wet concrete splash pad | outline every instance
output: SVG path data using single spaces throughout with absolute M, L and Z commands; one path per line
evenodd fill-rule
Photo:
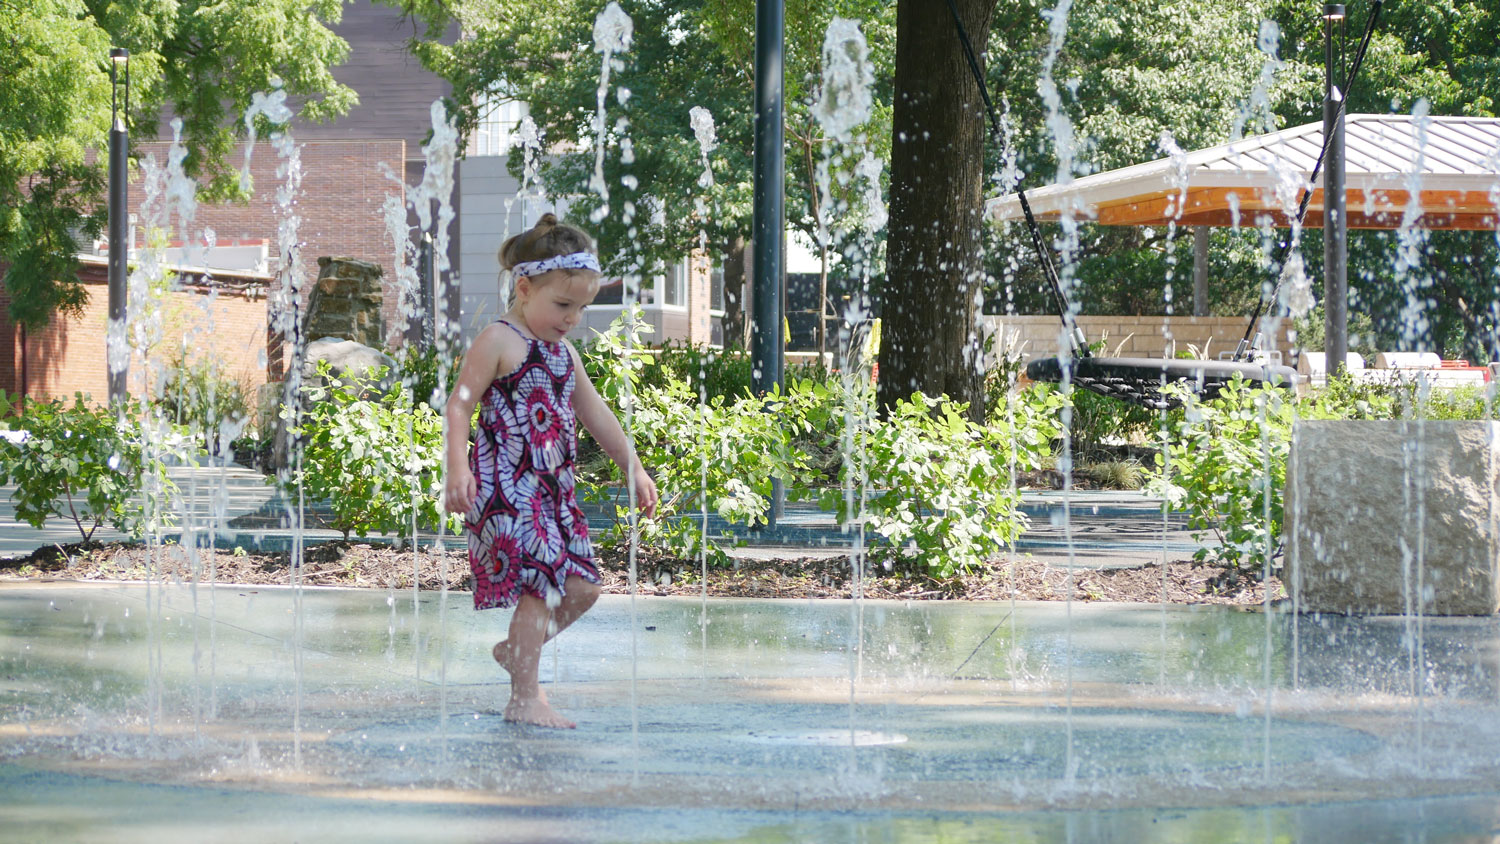
M 1495 665 L 1500 632 L 1492 619 L 1364 619 L 1293 619 L 1247 612 L 1207 608 L 1106 605 L 1005 604 L 802 602 L 607 598 L 542 659 L 549 696 L 581 727 L 563 733 L 505 724 L 498 715 L 508 690 L 487 652 L 507 616 L 468 610 L 468 596 L 304 589 L 300 632 L 292 589 L 8 585 L 0 589 L 0 764 L 1 822 L 24 836 L 124 840 L 276 837 L 278 826 L 338 838 L 373 831 L 405 839 L 626 841 L 803 840 L 927 839 L 986 840 L 1009 833 L 1087 840 L 1174 840 L 1194 829 L 1220 841 L 1318 828 L 1367 840 L 1465 840 L 1495 827 L 1500 786 L 1500 694 Z

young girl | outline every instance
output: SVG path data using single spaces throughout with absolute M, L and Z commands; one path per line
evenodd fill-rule
M 504 242 L 499 259 L 516 277 L 514 304 L 502 319 L 482 330 L 465 356 L 457 383 L 445 409 L 447 423 L 445 497 L 447 511 L 465 514 L 476 609 L 515 606 L 507 638 L 493 646 L 493 657 L 511 676 L 511 698 L 504 712 L 505 720 L 559 728 L 576 726 L 551 708 L 537 678 L 542 646 L 590 609 L 600 592 L 587 525 L 575 496 L 576 421 L 581 421 L 605 451 L 633 479 L 638 507 L 648 516 L 655 512 L 657 491 L 618 422 L 586 376 L 575 348 L 565 339 L 597 292 L 600 267 L 589 236 L 545 213 L 535 227 Z M 476 402 L 481 404 L 479 429 L 469 450 L 470 422 Z

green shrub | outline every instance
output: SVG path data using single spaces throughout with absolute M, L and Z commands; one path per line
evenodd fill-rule
M 71 406 L 60 400 L 41 401 L 25 398 L 12 409 L 9 398 L 0 392 L 0 404 L 14 429 L 25 432 L 23 441 L 0 438 L 0 484 L 15 483 L 16 489 L 12 496 L 19 519 L 39 529 L 52 517 L 73 522 L 84 542 L 89 542 L 97 529 L 106 524 L 134 538 L 154 526 L 147 517 L 165 518 L 165 508 L 143 508 L 138 498 L 149 479 L 153 490 L 171 489 L 161 462 L 145 456 L 137 425 L 130 414 L 118 418 L 114 410 L 90 406 L 80 392 Z
M 1272 561 L 1281 554 L 1284 488 L 1293 424 L 1296 419 L 1483 419 L 1486 405 L 1484 388 L 1473 387 L 1429 391 L 1417 384 L 1396 380 L 1381 383 L 1345 377 L 1330 379 L 1325 387 L 1299 399 L 1283 388 L 1255 388 L 1238 379 L 1211 401 L 1190 404 L 1174 423 L 1166 453 L 1156 455 L 1157 467 L 1166 470 L 1153 481 L 1153 490 L 1165 496 L 1173 508 L 1186 511 L 1196 540 L 1217 539 L 1219 546 L 1200 548 L 1194 558 L 1260 574 L 1269 548 Z
M 1160 411 L 1142 407 L 1076 387 L 1065 398 L 1061 393 L 1059 386 L 1051 383 L 1034 383 L 1026 387 L 1027 391 L 1050 392 L 1057 395 L 1061 404 L 1071 404 L 1073 409 L 1070 426 L 1073 457 L 1079 461 L 1108 458 L 1112 453 L 1108 446 L 1138 442 L 1152 437 L 1160 426 Z
M 772 477 L 794 487 L 807 477 L 805 457 L 791 446 L 794 435 L 809 428 L 808 413 L 827 398 L 827 388 L 796 382 L 785 394 L 761 398 L 714 395 L 702 403 L 684 378 L 668 377 L 653 385 L 647 379 L 653 356 L 640 345 L 639 322 L 632 335 L 623 320 L 618 320 L 586 350 L 586 366 L 594 375 L 596 385 L 613 407 L 620 408 L 628 391 L 631 405 L 630 430 L 640 456 L 656 481 L 660 500 L 655 518 L 641 522 L 642 542 L 688 558 L 704 551 L 715 564 L 728 562 L 721 548 L 713 543 L 701 549 L 701 513 L 705 508 L 732 524 L 753 526 L 767 523 Z M 581 492 L 594 500 L 614 500 L 611 488 L 581 480 Z M 628 524 L 623 507 L 612 531 L 603 538 L 607 541 L 619 540 Z M 602 482 L 616 485 L 620 480 L 617 468 L 611 466 Z
M 448 356 L 446 362 L 436 346 L 423 347 L 416 343 L 409 343 L 399 351 L 396 363 L 396 372 L 398 379 L 408 390 L 413 403 L 433 407 L 441 413 L 441 407 L 457 381 L 462 356 Z M 442 392 L 438 391 L 441 371 L 446 363 L 446 378 L 442 383 Z
M 1329 418 L 1382 419 L 1478 420 L 1487 418 L 1487 387 L 1474 386 L 1434 389 L 1394 374 L 1384 379 L 1368 373 L 1358 380 L 1348 375 L 1329 379 L 1325 386 L 1312 394 L 1302 406 L 1316 408 L 1317 412 Z
M 730 400 L 748 395 L 753 391 L 753 369 L 751 356 L 742 350 L 731 348 L 721 350 L 664 343 L 649 363 L 643 375 L 643 383 L 649 387 L 660 387 L 672 381 L 679 381 L 687 385 L 692 401 L 719 399 Z
M 1269 555 L 1273 559 L 1280 554 L 1284 487 L 1293 421 L 1299 415 L 1295 399 L 1288 390 L 1276 387 L 1252 387 L 1238 376 L 1214 400 L 1189 403 L 1175 427 L 1164 454 L 1157 454 L 1157 466 L 1163 470 L 1152 487 L 1166 498 L 1173 509 L 1185 510 L 1196 541 L 1216 538 L 1220 545 L 1201 547 L 1194 555 L 1198 561 L 1208 561 L 1257 574 L 1261 572 Z M 1320 415 L 1316 408 L 1305 407 L 1305 411 Z
M 787 390 L 764 397 L 712 395 L 702 402 L 686 377 L 657 378 L 654 355 L 643 347 L 639 323 L 631 330 L 621 320 L 584 349 L 585 367 L 613 408 L 630 407 L 629 426 L 643 461 L 656 479 L 661 501 L 657 519 L 641 522 L 642 541 L 684 557 L 703 551 L 718 563 L 727 559 L 719 547 L 700 548 L 700 514 L 705 507 L 732 524 L 752 526 L 766 523 L 772 478 L 782 480 L 790 498 L 813 497 L 848 525 L 861 517 L 856 490 L 865 493 L 864 522 L 879 546 L 876 554 L 913 560 L 941 578 L 978 567 L 1026 528 L 1017 493 L 1009 481 L 1012 461 L 1021 472 L 1049 465 L 1063 399 L 1054 390 L 1036 389 L 1016 392 L 981 426 L 966 420 L 964 405 L 916 394 L 882 421 L 872 414 L 870 384 L 853 379 L 833 383 L 826 378 L 790 379 Z M 812 451 L 852 455 L 837 462 L 838 485 L 810 488 L 816 477 L 808 459 Z M 597 500 L 613 500 L 614 491 L 580 479 L 580 491 Z M 623 511 L 611 538 L 619 539 L 626 524 Z M 602 481 L 617 484 L 619 474 L 612 469 Z
M 610 406 L 623 416 L 628 398 L 632 402 L 641 394 L 648 368 L 654 366 L 653 356 L 644 339 L 644 335 L 652 333 L 655 329 L 642 321 L 639 305 L 628 311 L 622 312 L 605 331 L 598 334 L 587 343 L 578 345 L 585 374 Z
M 598 382 L 618 375 L 616 368 L 627 346 L 633 350 L 635 379 L 631 385 L 638 391 L 661 388 L 674 380 L 686 384 L 690 401 L 721 399 L 728 403 L 753 393 L 753 359 L 747 351 L 736 348 L 717 349 L 668 342 L 652 348 L 643 337 L 654 330 L 637 316 L 628 339 L 622 315 L 608 330 L 580 345 L 580 354 L 584 361 L 585 371 Z M 808 380 L 822 382 L 828 381 L 828 374 L 815 363 L 789 367 L 785 373 L 785 382 Z
M 254 418 L 255 390 L 250 384 L 226 375 L 217 359 L 206 358 L 192 363 L 180 358 L 167 368 L 154 404 L 157 411 L 172 424 L 186 428 L 200 438 L 202 446 L 212 454 L 225 454 L 232 442 L 248 429 L 251 436 L 256 435 L 261 427 Z
M 308 407 L 300 425 L 290 431 L 303 442 L 300 469 L 290 481 L 300 483 L 309 500 L 325 502 L 331 507 L 334 529 L 362 537 L 378 532 L 400 536 L 411 532 L 414 512 L 419 528 L 430 531 L 444 526 L 456 533 L 462 525 L 459 515 L 445 516 L 439 509 L 443 457 L 442 420 L 438 413 L 424 403 L 413 403 L 411 393 L 398 385 L 382 395 L 373 389 L 387 373 L 379 366 L 351 384 L 333 378 L 325 361 L 318 368 L 328 386 L 305 386 Z
M 1019 472 L 1050 468 L 1054 454 L 1053 445 L 1062 435 L 1061 410 L 1067 401 L 1051 384 L 1031 384 L 1022 389 L 1011 391 L 990 407 L 987 425 L 991 439 L 1005 449 L 1004 456 L 1007 466 L 1013 459 Z
M 1016 432 L 993 421 L 987 428 L 974 424 L 965 417 L 966 406 L 943 397 L 931 399 L 918 392 L 892 409 L 884 421 L 873 421 L 852 433 L 853 447 L 859 458 L 845 467 L 844 482 L 855 490 L 869 489 L 863 516 L 866 526 L 889 545 L 874 547 L 875 555 L 907 559 L 926 567 L 935 578 L 947 578 L 978 568 L 1026 529 L 1028 521 L 1019 509 L 1020 495 L 1008 480 L 1013 448 L 1018 464 L 1032 465 L 1041 453 L 1027 447 L 1018 430 L 1033 418 L 1030 411 L 1020 414 Z M 831 489 L 822 495 L 823 507 L 837 510 L 843 523 L 858 521 L 857 498 Z

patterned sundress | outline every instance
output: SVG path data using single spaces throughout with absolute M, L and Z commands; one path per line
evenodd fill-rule
M 571 401 L 576 379 L 572 356 L 564 341 L 549 343 L 529 336 L 502 319 L 526 341 L 528 349 L 524 362 L 513 372 L 495 379 L 481 397 L 479 422 L 470 453 L 470 468 L 476 480 L 477 495 L 465 522 L 477 610 L 513 606 L 524 591 L 555 605 L 564 593 L 567 576 L 576 575 L 596 584 L 599 580 L 585 517 L 579 508 L 575 492 L 576 420 Z

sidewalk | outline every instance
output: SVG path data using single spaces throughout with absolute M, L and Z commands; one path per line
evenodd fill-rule
M 1031 522 L 1012 550 L 1057 567 L 1110 568 L 1189 558 L 1201 546 L 1191 538 L 1182 513 L 1163 518 L 1161 500 L 1139 491 L 1023 491 L 1021 509 Z M 257 471 L 236 467 L 172 467 L 168 473 L 180 489 L 182 512 L 166 536 L 177 542 L 213 530 L 215 509 L 222 507 L 224 529 L 213 538 L 216 547 L 274 551 L 290 547 L 293 539 L 288 502 Z M 834 514 L 808 502 L 790 502 L 774 526 L 751 531 L 710 514 L 706 524 L 710 536 L 731 547 L 731 555 L 747 559 L 842 555 L 849 553 L 857 536 L 836 524 Z M 17 521 L 10 497 L 14 487 L 0 485 L 0 558 L 24 555 L 43 545 L 79 542 L 81 535 L 71 522 L 55 520 L 39 531 Z M 595 534 L 611 526 L 613 515 L 605 505 L 592 503 L 584 506 Z M 302 531 L 305 543 L 325 542 L 343 538 L 340 532 L 310 526 Z M 304 524 L 317 525 L 325 507 L 308 505 Z M 105 542 L 123 538 L 119 533 L 100 527 L 94 538 Z M 445 537 L 447 545 L 461 546 L 462 537 Z M 878 537 L 866 537 L 866 544 L 880 541 Z

